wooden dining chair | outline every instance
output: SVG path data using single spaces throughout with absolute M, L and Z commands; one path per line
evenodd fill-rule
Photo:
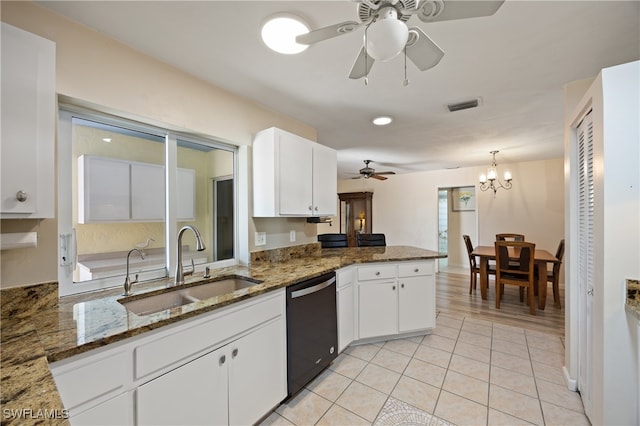
M 565 240 L 561 239 L 556 252 L 556 258 L 560 261 L 553 264 L 553 269 L 547 272 L 547 281 L 552 283 L 554 299 L 554 306 L 561 309 L 561 305 L 559 291 L 559 279 L 560 269 L 564 253 L 565 244 Z
M 530 309 L 531 315 L 536 315 L 534 298 L 535 282 L 534 263 L 535 243 L 516 241 L 495 241 L 496 263 L 496 309 L 500 309 L 500 303 L 503 295 L 500 290 L 503 285 L 519 285 L 520 299 L 522 303 L 524 290 L 527 289 L 527 299 Z M 510 251 L 514 254 L 510 257 Z
M 501 234 L 496 234 L 496 241 L 525 241 L 525 237 L 523 234 L 507 233 L 499 233 Z
M 466 248 L 469 260 L 470 268 L 470 281 L 469 294 L 472 294 L 473 290 L 477 287 L 477 278 L 480 273 L 480 268 L 478 264 L 476 256 L 472 256 L 473 249 L 473 245 L 469 235 L 463 235 L 463 239 L 465 243 Z M 488 273 L 491 275 L 495 275 L 495 268 L 492 268 L 490 264 L 488 268 Z
M 379 233 L 366 234 L 362 233 L 356 233 L 356 242 L 358 247 L 369 246 L 386 246 L 386 241 L 385 234 Z

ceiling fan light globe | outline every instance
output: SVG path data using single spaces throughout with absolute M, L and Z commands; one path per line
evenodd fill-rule
M 408 40 L 409 32 L 407 25 L 403 22 L 395 18 L 385 18 L 371 24 L 368 28 L 365 35 L 365 39 L 367 54 L 376 60 L 384 62 L 389 61 L 400 53 L 404 48 Z

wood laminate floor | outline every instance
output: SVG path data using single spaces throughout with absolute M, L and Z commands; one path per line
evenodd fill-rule
M 470 295 L 469 290 L 470 274 L 440 272 L 436 276 L 436 307 L 438 312 L 447 313 L 494 322 L 557 335 L 564 337 L 564 313 L 564 286 L 560 284 L 560 299 L 563 305 L 561 309 L 554 307 L 551 284 L 548 284 L 546 310 L 536 310 L 536 316 L 530 315 L 525 296 L 525 302 L 519 302 L 518 287 L 508 285 L 502 298 L 500 310 L 495 308 L 495 280 L 490 276 L 488 300 L 482 300 L 479 287 Z

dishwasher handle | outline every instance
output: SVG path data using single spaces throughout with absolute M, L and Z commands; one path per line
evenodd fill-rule
M 323 289 L 335 283 L 337 278 L 333 277 L 316 285 L 291 292 L 291 299 L 296 298 L 308 295 L 314 293 Z

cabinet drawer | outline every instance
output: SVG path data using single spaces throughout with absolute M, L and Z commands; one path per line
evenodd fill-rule
M 364 266 L 358 267 L 358 281 L 374 280 L 383 279 L 395 278 L 396 274 L 396 268 L 395 264 L 388 265 L 381 264 L 377 265 L 369 266 Z
M 126 372 L 131 371 L 126 368 L 128 360 L 124 351 L 101 354 L 100 358 L 90 357 L 85 360 L 58 367 L 53 367 L 52 371 L 56 384 L 59 389 L 66 409 L 72 410 L 79 405 L 98 397 L 117 390 L 124 386 Z
M 434 262 L 409 262 L 407 263 L 400 263 L 398 266 L 398 277 L 404 277 L 419 276 L 432 275 L 434 272 Z

